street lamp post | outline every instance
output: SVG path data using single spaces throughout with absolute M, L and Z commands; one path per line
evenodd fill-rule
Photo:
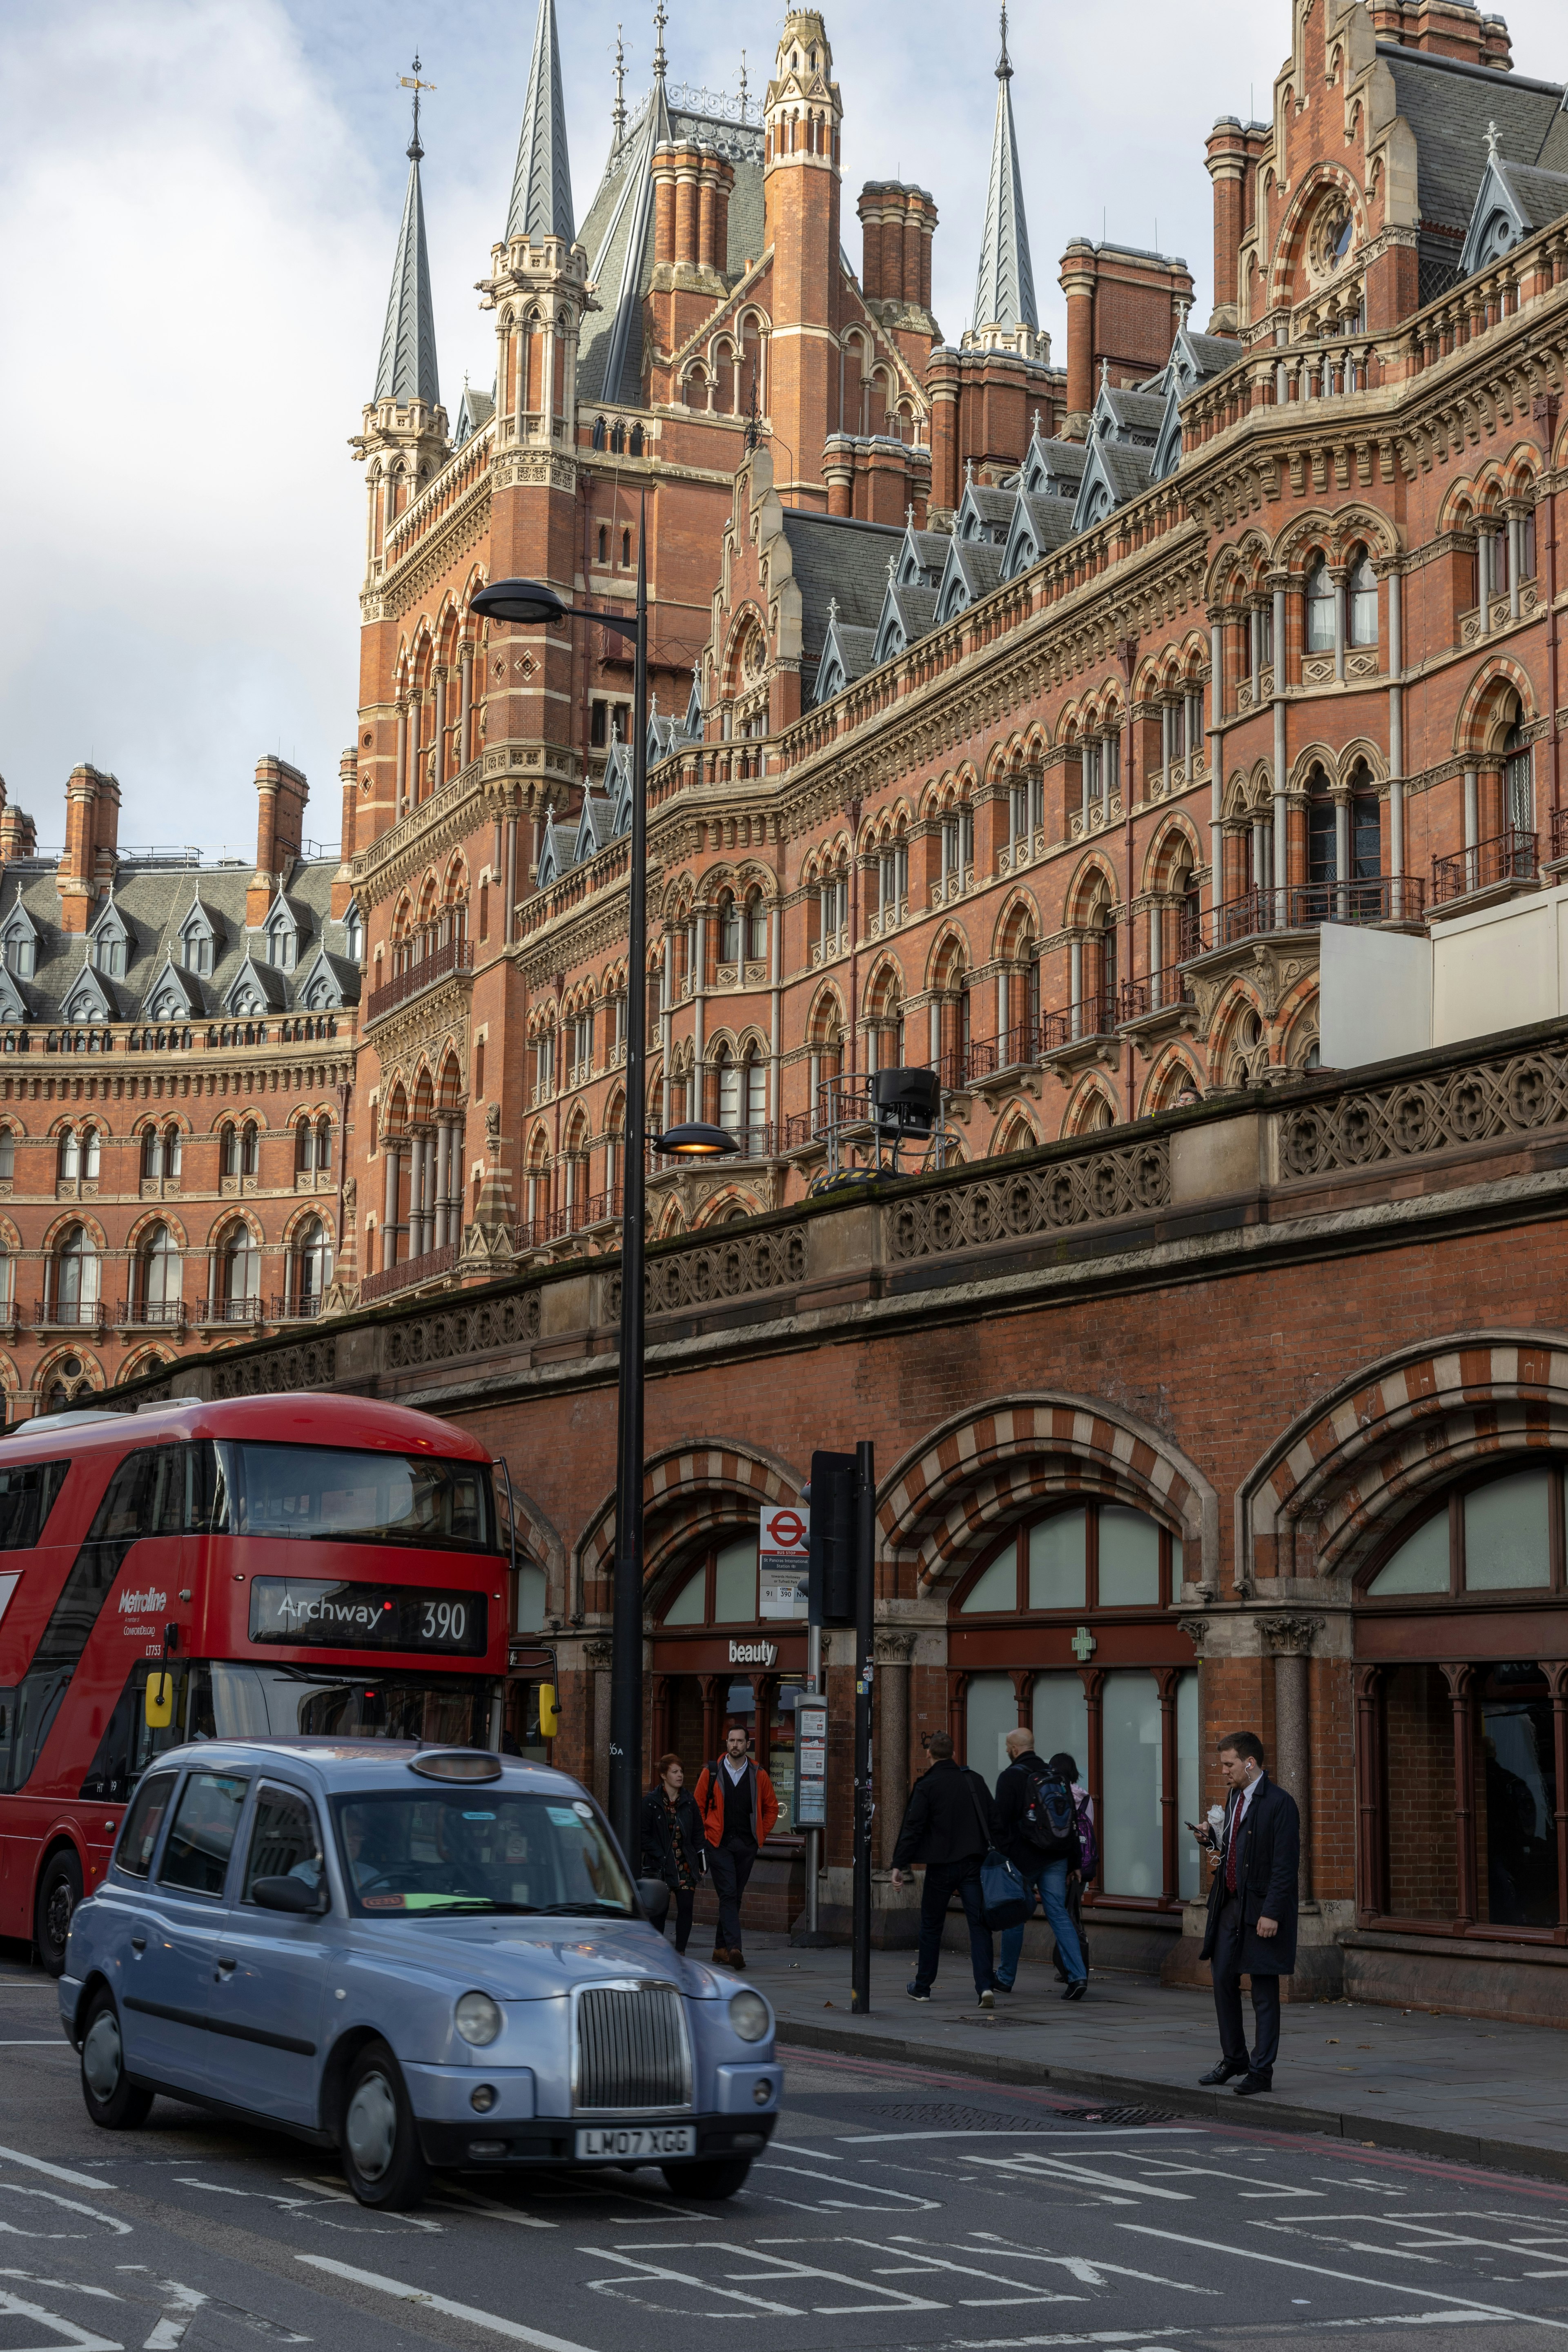
M 549 625 L 565 618 L 590 620 L 635 640 L 633 781 L 630 844 L 625 1121 L 615 1551 L 612 1582 L 612 1650 L 608 1808 L 612 1827 L 635 1874 L 638 1859 L 642 1736 L 643 1538 L 646 1116 L 647 617 L 645 497 L 640 518 L 635 620 L 568 605 L 546 583 L 511 579 L 483 587 L 472 599 L 473 610 L 489 618 L 524 625 Z M 659 1139 L 661 1145 L 680 1156 L 709 1157 L 734 1147 L 725 1136 L 706 1129 Z

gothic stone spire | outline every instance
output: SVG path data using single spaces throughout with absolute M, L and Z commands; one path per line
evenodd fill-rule
M 575 233 L 560 62 L 553 0 L 540 0 L 526 100 L 506 232 L 507 236 L 557 237 L 570 244 Z
M 417 398 L 435 407 L 439 404 L 438 373 L 419 167 L 424 151 L 419 142 L 417 114 L 419 89 L 416 58 L 414 131 L 408 149 L 410 170 L 394 268 L 376 380 L 375 400 L 393 399 L 402 404 Z
M 1002 47 L 996 71 L 998 92 L 984 236 L 977 277 L 973 330 L 997 325 L 1009 331 L 1022 325 L 1035 331 L 1038 323 L 1010 90 L 1013 71 L 1006 46 L 1006 7 L 1002 8 Z

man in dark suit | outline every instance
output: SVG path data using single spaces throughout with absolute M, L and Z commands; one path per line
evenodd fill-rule
M 978 1773 L 956 1765 L 951 1734 L 938 1730 L 926 1738 L 931 1768 L 914 1782 L 897 1843 L 890 1881 L 896 1889 L 902 1886 L 904 1871 L 917 1862 L 925 1865 L 916 1976 L 905 1988 L 912 2000 L 929 2000 L 939 1963 L 942 1936 L 952 1894 L 958 1893 L 969 1927 L 972 1965 L 979 2008 L 994 2010 L 992 1935 L 986 1926 L 981 1883 L 982 1865 L 994 1834 L 994 1808 L 990 1790 Z
M 1222 1832 L 1200 1832 L 1214 1869 L 1201 1958 L 1210 1960 L 1222 2052 L 1220 2063 L 1199 2079 L 1215 2086 L 1239 2075 L 1235 2095 L 1246 2096 L 1270 2090 L 1279 2047 L 1280 2019 L 1279 1979 L 1293 1972 L 1297 1944 L 1300 1819 L 1295 1800 L 1268 1778 L 1262 1744 L 1254 1733 L 1244 1731 L 1226 1736 L 1219 1744 L 1219 1764 L 1229 1792 Z M 1241 2002 L 1240 1978 L 1250 1975 L 1255 2026 L 1255 2046 L 1248 2058 Z

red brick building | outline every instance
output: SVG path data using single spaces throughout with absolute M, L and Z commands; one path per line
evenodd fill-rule
M 1452 0 L 1296 0 L 1267 121 L 1215 126 L 1215 306 L 1198 333 L 1181 264 L 1069 243 L 1068 367 L 1050 369 L 1035 319 L 1005 50 L 976 315 L 960 347 L 927 349 L 921 192 L 870 189 L 859 286 L 836 262 L 837 92 L 821 18 L 789 16 L 762 114 L 704 142 L 658 82 L 573 242 L 546 0 L 512 220 L 486 286 L 501 331 L 499 415 L 449 450 L 433 381 L 395 373 L 422 350 L 416 180 L 364 457 L 375 470 L 353 857 L 374 957 L 354 1139 L 362 1213 L 360 1305 L 321 1328 L 310 1376 L 460 1415 L 510 1460 L 529 1559 L 518 1630 L 553 1640 L 566 1706 L 557 1757 L 599 1776 L 606 1764 L 625 889 L 628 760 L 593 726 L 617 677 L 608 640 L 471 627 L 466 582 L 542 572 L 578 600 L 627 593 L 630 481 L 647 488 L 660 678 L 649 803 L 655 1104 L 722 1118 L 743 1154 L 702 1172 L 656 1170 L 649 1277 L 647 1653 L 649 1740 L 704 1753 L 739 1714 L 788 1784 L 802 1634 L 757 1618 L 756 1512 L 799 1491 L 814 1445 L 869 1435 L 879 1457 L 879 1773 L 890 1836 L 923 1728 L 945 1721 L 986 1769 L 1012 1721 L 1080 1755 L 1106 1832 L 1092 1933 L 1100 1959 L 1189 1971 L 1198 1864 L 1182 1826 L 1213 1793 L 1215 1735 L 1253 1721 L 1310 1821 L 1300 1992 L 1326 1989 L 1563 2020 L 1568 2013 L 1568 1661 L 1563 1138 L 1568 1118 L 1558 506 L 1568 450 L 1568 131 L 1562 85 L 1513 72 L 1500 21 Z M 868 1154 L 868 1075 L 920 1062 L 941 1075 L 945 1137 L 921 1171 L 822 1189 Z M 225 1393 L 281 1376 L 268 1342 L 172 1379 Z M 847 432 L 854 339 L 905 433 Z M 787 1829 L 768 1861 L 781 1915 L 801 1871 Z M 831 1831 L 826 1898 L 844 1899 L 847 1818 Z M 834 1648 L 835 1736 L 847 1739 L 846 1664 Z
M 342 1139 L 353 1070 L 363 933 L 346 869 L 304 840 L 307 779 L 271 755 L 258 762 L 257 859 L 203 861 L 197 852 L 120 845 L 121 787 L 113 776 L 79 766 L 66 784 L 65 848 L 38 850 L 33 819 L 0 803 L 0 1374 L 6 1423 L 87 1398 L 173 1361 L 288 1325 L 312 1323 L 332 1296 L 346 1182 Z

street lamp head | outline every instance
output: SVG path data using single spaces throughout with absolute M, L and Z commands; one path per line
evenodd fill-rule
M 472 609 L 485 617 L 521 625 L 538 625 L 554 622 L 564 616 L 569 609 L 559 595 L 545 583 L 520 579 L 509 579 L 493 583 L 478 592 L 471 600 Z
M 680 1123 L 655 1139 L 654 1148 L 662 1154 L 686 1160 L 701 1160 L 737 1154 L 739 1147 L 734 1139 L 721 1128 L 700 1121 Z

